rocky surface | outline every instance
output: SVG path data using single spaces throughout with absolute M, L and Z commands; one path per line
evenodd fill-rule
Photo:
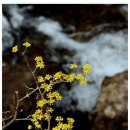
M 115 76 L 110 78 L 106 78 L 104 81 L 102 88 L 101 93 L 98 99 L 96 107 L 96 112 L 97 114 L 95 119 L 94 126 L 92 130 L 99 130 L 97 129 L 104 130 L 119 130 L 119 129 L 123 130 L 127 130 L 128 128 L 128 123 L 127 125 L 128 117 L 128 72 L 123 72 L 125 73 L 118 74 Z

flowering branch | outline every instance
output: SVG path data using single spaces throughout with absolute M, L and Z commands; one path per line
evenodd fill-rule
M 18 94 L 18 92 L 15 92 L 16 102 L 15 113 L 9 117 L 3 118 L 2 123 L 3 121 L 3 130 L 16 121 L 21 121 L 30 120 L 32 123 L 32 125 L 28 125 L 28 130 L 31 130 L 34 126 L 36 130 L 37 129 L 42 129 L 42 125 L 43 121 L 47 121 L 48 122 L 48 126 L 47 130 L 51 130 L 51 118 L 51 114 L 54 110 L 53 111 L 52 107 L 56 101 L 61 100 L 62 100 L 62 97 L 58 91 L 53 91 L 53 86 L 58 83 L 66 82 L 70 82 L 71 83 L 76 80 L 82 85 L 86 85 L 87 83 L 87 81 L 85 77 L 85 74 L 90 74 L 91 67 L 89 64 L 85 64 L 83 67 L 83 73 L 75 74 L 66 74 L 62 72 L 61 71 L 56 73 L 53 75 L 47 74 L 44 76 L 38 76 L 36 77 L 35 73 L 37 69 L 42 69 L 46 66 L 45 65 L 41 56 L 36 56 L 34 60 L 35 60 L 36 64 L 34 71 L 32 70 L 25 54 L 27 49 L 27 48 L 31 46 L 31 44 L 27 42 L 26 42 L 22 45 L 26 47 L 23 52 L 22 54 L 29 69 L 36 84 L 36 88 L 31 88 L 26 85 L 23 85 L 30 90 L 32 90 L 23 97 L 19 99 Z M 17 118 L 18 110 L 20 102 L 29 97 L 36 92 L 37 92 L 40 94 L 40 98 L 37 102 L 37 104 L 35 112 L 31 115 L 25 118 Z M 56 126 L 52 128 L 52 130 L 72 130 L 73 126 L 74 120 L 73 118 L 67 118 L 67 123 L 63 123 L 63 119 L 61 116 L 57 116 L 55 119 L 57 123 L 57 125 Z M 69 68 L 74 70 L 78 68 L 78 65 L 76 64 L 71 64 Z M 15 53 L 18 51 L 18 47 L 17 45 L 12 48 L 12 52 Z M 3 113 L 11 112 L 11 109 L 10 111 L 4 112 Z

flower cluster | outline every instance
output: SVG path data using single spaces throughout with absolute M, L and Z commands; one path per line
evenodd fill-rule
M 14 53 L 18 51 L 18 45 L 15 45 L 12 49 L 13 54 Z
M 45 81 L 45 79 L 43 79 L 43 76 L 38 76 L 37 78 L 39 83 L 41 83 Z
M 67 123 L 63 123 L 63 118 L 61 116 L 57 116 L 55 119 L 57 122 L 57 126 L 53 127 L 52 130 L 72 130 L 73 126 L 74 120 L 73 118 L 67 118 Z
M 32 126 L 30 125 L 28 125 L 28 130 L 31 130 L 32 128 Z
M 47 95 L 48 101 L 55 100 L 61 100 L 62 98 L 62 97 L 59 93 L 58 91 L 53 91 L 55 92 L 49 92 Z
M 18 51 L 18 45 L 14 45 L 16 46 L 12 47 L 12 52 L 15 53 Z M 26 48 L 31 46 L 32 45 L 28 42 L 24 42 L 22 45 L 26 47 Z
M 40 69 L 44 68 L 45 65 L 41 56 L 36 56 L 34 60 L 36 61 L 36 68 L 40 68 Z
M 31 120 L 35 127 L 39 129 L 40 127 L 41 129 L 41 125 L 40 122 L 44 117 L 42 109 L 37 109 L 32 116 L 32 119 Z M 29 124 L 28 128 L 30 126 Z
M 83 66 L 83 70 L 84 74 L 90 74 L 91 70 L 91 68 L 90 64 L 86 64 Z
M 26 48 L 31 46 L 32 45 L 28 42 L 24 42 L 23 45 L 23 46 L 27 47 Z
M 77 74 L 76 78 L 79 82 L 81 85 L 86 85 L 87 83 L 87 81 L 83 74 Z
M 37 102 L 37 107 L 41 107 L 42 108 L 46 103 L 47 105 L 47 100 L 46 99 L 42 99 Z
M 52 90 L 52 85 L 46 83 L 42 83 L 40 87 L 40 88 L 44 89 L 44 92 L 48 92 Z
M 48 92 L 46 88 L 45 88 L 46 84 L 44 87 L 45 89 L 46 91 L 45 92 L 47 93 L 45 99 L 41 98 L 43 99 L 37 101 L 37 109 L 32 116 L 31 120 L 33 124 L 35 127 L 35 128 L 39 128 L 37 129 L 41 128 L 41 123 L 40 125 L 41 120 L 45 121 L 44 120 L 48 121 L 49 119 L 50 118 L 51 118 L 50 114 L 54 111 L 53 110 L 51 107 L 57 100 L 61 100 L 62 98 L 58 91 Z M 45 111 L 45 112 L 42 111 L 44 107 Z
M 71 64 L 70 67 L 70 69 L 75 69 L 79 66 L 76 64 Z
M 63 73 L 61 71 L 56 73 L 55 73 L 53 77 L 55 79 L 53 80 L 57 80 L 61 79 Z
M 61 116 L 58 116 L 54 119 L 58 122 L 64 121 L 63 120 L 63 118 Z
M 52 77 L 51 75 L 47 74 L 45 77 L 46 80 L 50 80 Z

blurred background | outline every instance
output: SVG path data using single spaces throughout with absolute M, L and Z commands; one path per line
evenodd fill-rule
M 127 119 L 128 109 L 127 104 L 128 98 L 128 5 L 100 5 L 102 4 L 94 5 L 79 5 L 81 4 L 73 5 L 63 5 L 59 4 L 47 5 L 43 4 L 29 5 L 11 5 L 3 4 L 2 7 L 2 49 L 3 53 L 2 72 L 3 77 L 2 81 L 3 89 L 3 111 L 9 110 L 13 104 L 13 99 L 14 91 L 18 90 L 21 97 L 26 94 L 27 90 L 23 85 L 24 83 L 34 87 L 35 84 L 23 58 L 20 54 L 12 54 L 11 51 L 12 46 L 17 44 L 22 47 L 22 43 L 26 41 L 30 42 L 32 46 L 27 53 L 30 64 L 33 69 L 34 65 L 34 57 L 38 55 L 43 56 L 46 65 L 45 69 L 36 74 L 52 74 L 60 70 L 66 73 L 71 73 L 69 66 L 72 63 L 77 63 L 80 68 L 76 71 L 81 73 L 83 64 L 89 63 L 92 67 L 92 73 L 86 77 L 89 83 L 86 87 L 81 86 L 76 83 L 70 84 L 63 84 L 57 85 L 56 89 L 59 90 L 63 97 L 63 101 L 55 103 L 55 110 L 53 117 L 57 115 L 61 115 L 65 117 L 71 117 L 75 118 L 74 130 L 127 130 Z M 20 117 L 24 117 L 34 109 L 35 96 L 33 95 L 31 99 L 27 99 L 21 106 L 22 112 L 18 114 Z M 26 130 L 28 122 L 16 122 L 7 129 L 13 129 Z M 52 126 L 54 123 L 52 120 Z

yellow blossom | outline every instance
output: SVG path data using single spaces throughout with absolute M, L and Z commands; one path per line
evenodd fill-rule
M 36 56 L 34 60 L 38 62 L 43 60 L 44 59 L 40 56 Z
M 63 73 L 61 71 L 56 73 L 55 73 L 53 78 L 56 80 L 62 79 L 61 78 Z
M 49 99 L 48 100 L 48 104 L 53 105 L 55 102 L 55 100 L 51 98 Z
M 38 109 L 34 112 L 37 114 L 42 114 L 42 110 L 40 109 Z
M 43 118 L 43 114 L 39 115 L 37 118 L 38 120 L 42 120 Z
M 76 78 L 79 80 L 82 79 L 84 79 L 84 76 L 81 74 L 77 74 Z
M 76 78 L 78 79 L 81 85 L 86 85 L 87 84 L 87 80 L 85 78 L 82 74 L 77 74 Z
M 40 69 L 44 68 L 45 65 L 41 56 L 36 56 L 34 60 L 36 61 L 36 68 L 40 68 Z
M 79 66 L 76 64 L 71 64 L 70 67 L 70 69 L 75 69 Z
M 57 100 L 61 100 L 62 98 L 62 97 L 59 93 L 58 91 L 53 91 L 55 92 L 51 92 L 47 94 L 47 97 L 51 99 L 53 99 L 53 98 Z
M 44 62 L 36 62 L 36 68 L 40 68 L 40 69 L 44 68 L 45 64 L 44 66 Z
M 58 116 L 54 119 L 58 122 L 64 121 L 63 120 L 63 118 L 61 116 Z
M 14 53 L 18 51 L 18 45 L 15 45 L 12 49 L 13 54 Z
M 50 80 L 52 77 L 51 75 L 47 74 L 45 77 L 46 80 Z
M 48 121 L 50 116 L 48 115 L 50 114 L 46 113 L 44 115 L 44 119 Z
M 40 129 L 41 127 L 41 126 L 37 120 L 34 124 L 36 128 Z
M 52 113 L 54 110 L 50 107 L 48 107 L 47 110 L 47 112 Z
M 28 47 L 32 46 L 31 45 L 29 42 L 25 42 L 24 41 L 23 46 Z
M 28 130 L 31 130 L 32 128 L 32 126 L 30 125 L 28 125 Z
M 64 79 L 68 82 L 72 82 L 75 78 L 75 75 L 73 74 L 69 74 L 71 75 L 64 75 L 63 78 Z
M 82 79 L 81 81 L 80 79 L 80 84 L 82 85 L 86 85 L 87 84 L 87 80 L 86 79 Z
M 32 116 L 31 122 L 32 120 L 32 122 L 37 128 L 40 127 L 39 122 L 40 121 L 44 118 L 43 115 L 43 113 L 41 109 L 37 109 L 33 115 Z
M 44 80 L 42 76 L 38 76 L 37 78 L 39 83 L 44 82 Z
M 47 100 L 46 99 L 42 99 L 37 102 L 37 107 L 43 107 L 47 102 Z
M 90 74 L 91 70 L 91 68 L 90 64 L 86 64 L 83 66 L 83 70 L 84 74 Z
M 68 123 L 63 123 L 63 118 L 61 116 L 57 116 L 55 120 L 58 122 L 57 126 L 53 127 L 52 130 L 72 130 L 73 126 L 74 120 L 73 118 L 67 118 Z
M 46 91 L 44 92 L 49 92 L 52 88 L 53 87 L 49 84 L 44 83 L 42 84 L 41 84 L 40 88 L 42 88 Z
M 67 118 L 68 124 L 73 124 L 74 123 L 74 119 L 72 118 Z

